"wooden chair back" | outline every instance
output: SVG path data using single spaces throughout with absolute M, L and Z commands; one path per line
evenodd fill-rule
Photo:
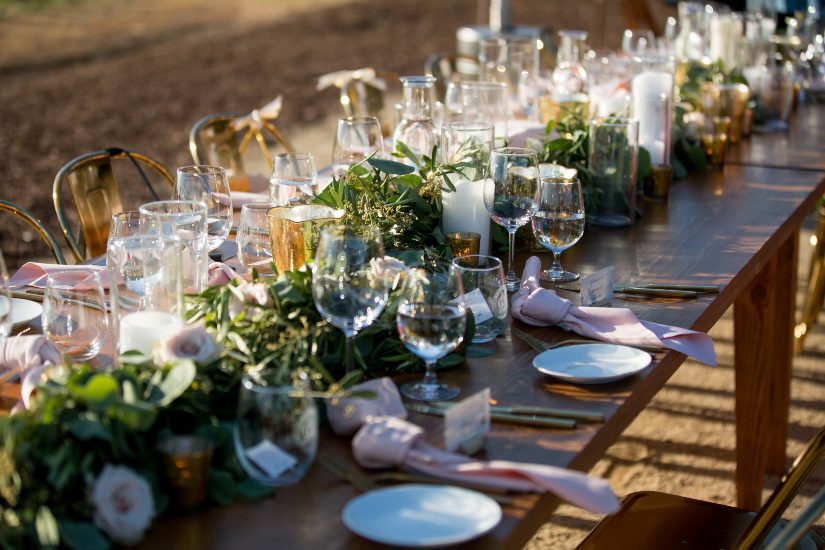
M 33 215 L 30 211 L 10 201 L 0 199 L 0 211 L 4 211 L 21 220 L 33 228 L 42 239 L 48 247 L 55 261 L 59 264 L 66 264 L 67 262 L 61 249 L 53 235 L 41 220 Z

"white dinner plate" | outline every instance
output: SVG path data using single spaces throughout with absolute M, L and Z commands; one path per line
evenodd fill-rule
M 542 352 L 533 359 L 533 366 L 539 371 L 572 383 L 585 384 L 599 384 L 611 382 L 634 375 L 648 366 L 651 362 L 650 354 L 636 348 L 621 345 L 598 343 L 594 344 L 569 345 Z
M 29 322 L 40 316 L 42 312 L 42 307 L 39 303 L 25 299 L 11 298 L 12 315 L 11 313 L 12 326 L 16 327 Z M 0 298 L 0 312 L 4 312 L 9 305 L 5 298 Z
M 407 484 L 368 492 L 350 501 L 342 512 L 343 523 L 351 530 L 362 537 L 380 543 L 404 547 L 427 548 L 456 544 L 474 539 L 492 530 L 502 518 L 501 508 L 494 500 L 478 492 L 451 486 Z

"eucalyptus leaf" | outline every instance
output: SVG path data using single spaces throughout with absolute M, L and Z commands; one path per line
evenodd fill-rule
M 111 436 L 107 429 L 101 423 L 99 418 L 93 419 L 76 418 L 68 423 L 67 427 L 70 433 L 82 441 L 93 439 L 98 439 L 104 441 L 109 441 Z
M 390 160 L 377 158 L 369 158 L 368 163 L 375 168 L 375 169 L 388 174 L 403 176 L 415 172 L 415 168 L 409 165 Z
M 208 492 L 211 499 L 217 504 L 221 506 L 226 506 L 231 503 L 235 496 L 235 484 L 232 476 L 229 472 L 215 468 L 211 468 L 209 472 L 208 485 Z
M 100 373 L 92 376 L 87 380 L 85 384 L 70 384 L 69 389 L 73 396 L 92 405 L 102 406 L 119 398 L 119 387 L 112 375 Z
M 72 521 L 61 518 L 58 523 L 61 542 L 73 550 L 107 550 L 112 547 L 109 541 L 92 522 L 84 522 Z
M 176 363 L 158 386 L 163 393 L 163 397 L 158 404 L 161 406 L 166 406 L 176 399 L 188 389 L 195 378 L 197 371 L 194 362 L 188 360 L 184 360 Z

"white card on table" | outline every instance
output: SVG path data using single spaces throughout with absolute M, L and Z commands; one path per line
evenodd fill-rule
M 588 276 L 581 278 L 580 283 L 580 306 L 590 306 L 607 304 L 612 300 L 615 277 L 615 269 L 612 265 Z
M 270 477 L 274 478 L 278 477 L 295 466 L 298 462 L 293 456 L 268 440 L 263 440 L 258 444 L 250 448 L 245 451 L 246 457 L 255 464 Z
M 479 288 L 478 288 L 464 295 L 465 306 L 471 310 L 473 314 L 475 323 L 480 324 L 492 318 L 493 314 L 484 296 Z
M 444 434 L 445 446 L 448 451 L 453 452 L 460 448 L 474 452 L 481 449 L 484 438 L 490 429 L 490 389 L 486 388 L 448 408 L 444 414 Z

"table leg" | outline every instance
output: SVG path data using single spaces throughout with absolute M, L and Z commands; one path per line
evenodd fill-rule
M 786 449 L 790 396 L 799 232 L 793 233 L 735 302 L 734 309 L 736 423 L 736 478 L 738 506 L 756 511 L 761 505 L 761 491 L 765 474 L 781 474 L 786 469 Z

